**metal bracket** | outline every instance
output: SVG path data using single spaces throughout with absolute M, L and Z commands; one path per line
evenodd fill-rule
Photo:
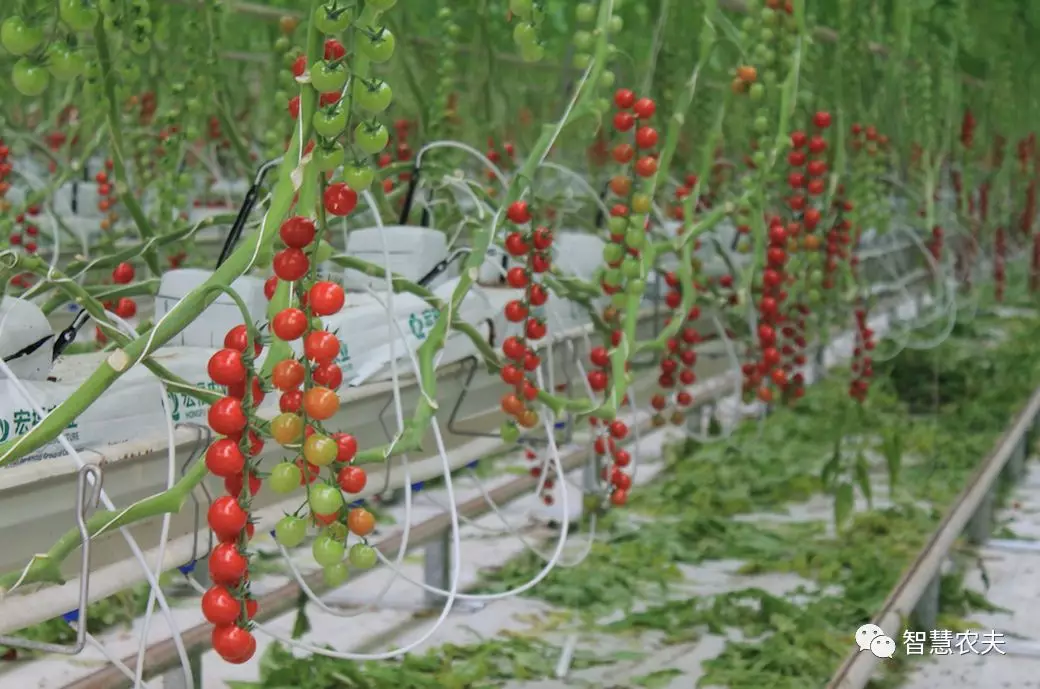
M 965 532 L 968 542 L 976 546 L 984 544 L 992 533 L 992 521 L 994 502 L 994 488 L 991 487 L 982 499 L 968 523 Z
M 451 568 L 451 553 L 452 545 L 449 531 L 445 530 L 433 540 L 427 543 L 423 549 L 423 577 L 426 585 L 443 591 L 450 590 Z M 445 596 L 425 589 L 423 595 L 423 608 L 435 610 L 442 607 Z M 456 600 L 453 609 L 458 612 L 473 613 L 485 608 L 485 604 L 479 601 Z
M 89 589 L 91 536 L 87 522 L 89 512 L 96 508 L 101 492 L 103 474 L 100 466 L 89 464 L 83 466 L 78 473 L 76 504 L 76 519 L 81 541 L 81 568 L 78 605 L 77 610 L 70 614 L 76 621 L 76 641 L 71 645 L 47 643 L 26 639 L 15 636 L 0 636 L 0 645 L 15 648 L 48 653 L 55 653 L 73 656 L 78 654 L 86 647 L 87 625 L 87 617 L 89 602 Z
M 208 555 L 213 546 L 213 532 L 207 528 L 208 540 L 204 549 L 200 553 L 199 533 L 213 500 L 213 496 L 203 480 L 197 486 L 203 493 L 206 503 L 204 508 L 194 489 L 189 494 L 192 502 L 193 518 L 193 526 L 192 559 L 180 569 L 186 574 L 192 571 L 196 562 Z M 177 424 L 176 428 L 194 428 L 198 434 L 196 443 L 187 459 L 181 467 L 180 472 L 182 477 L 186 474 L 189 468 L 210 444 L 212 437 L 212 430 L 207 426 L 191 423 Z
M 924 590 L 912 612 L 911 616 L 917 629 L 935 629 L 938 620 L 941 588 L 941 575 L 937 573 Z

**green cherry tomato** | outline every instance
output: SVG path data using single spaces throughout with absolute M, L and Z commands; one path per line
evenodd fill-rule
M 641 228 L 637 229 L 634 228 L 625 233 L 625 242 L 628 247 L 636 249 L 640 249 L 646 244 L 646 234 Z
M 308 502 L 311 509 L 315 514 L 324 515 L 328 515 L 336 513 L 343 506 L 343 496 L 339 489 L 324 483 L 318 483 L 311 487 L 308 497 Z
M 579 22 L 584 23 L 590 23 L 594 21 L 596 17 L 596 8 L 594 4 L 587 2 L 581 2 L 576 9 L 576 17 Z
M 354 132 L 355 143 L 366 155 L 374 155 L 384 150 L 389 141 L 389 133 L 386 127 L 380 123 L 374 124 L 362 122 L 357 125 Z
M 506 421 L 501 424 L 500 431 L 501 437 L 504 442 L 508 444 L 512 444 L 518 440 L 520 433 L 519 429 L 515 423 L 511 421 Z
M 147 37 L 137 37 L 132 39 L 129 45 L 131 52 L 137 55 L 144 55 L 151 49 L 151 40 Z
M 312 546 L 312 554 L 316 562 L 323 567 L 329 567 L 343 561 L 346 551 L 344 544 L 340 541 L 334 539 L 326 535 L 322 535 L 315 540 Z
M 608 227 L 612 235 L 613 234 L 620 234 L 624 232 L 628 225 L 628 221 L 626 217 L 620 216 L 611 216 L 608 222 Z
M 604 271 L 603 282 L 610 287 L 619 287 L 622 281 L 622 276 L 619 269 L 614 268 L 610 268 Z
M 49 83 L 49 74 L 43 66 L 32 62 L 25 58 L 21 58 L 13 65 L 11 77 L 15 89 L 25 96 L 30 97 L 38 96 L 45 91 Z
M 323 578 L 324 582 L 328 587 L 333 588 L 341 586 L 349 579 L 350 569 L 346 562 L 341 561 L 323 568 Z
M 524 20 L 529 19 L 532 13 L 533 7 L 533 0 L 509 0 L 509 9 L 512 14 Z
M 590 49 L 593 43 L 593 35 L 588 31 L 580 30 L 575 32 L 572 39 L 573 45 L 579 50 L 586 52 Z
M 619 33 L 623 29 L 624 23 L 621 17 L 617 15 L 613 15 L 610 19 L 608 25 L 608 30 L 613 34 Z
M 383 80 L 372 80 L 367 82 L 360 80 L 355 80 L 353 87 L 353 97 L 356 103 L 363 109 L 372 114 L 379 114 L 386 110 L 392 102 L 393 94 L 391 87 Z
M 56 42 L 49 45 L 47 56 L 47 67 L 51 75 L 59 81 L 67 81 L 79 76 L 85 71 L 85 63 L 81 55 L 71 50 L 65 43 Z
M 645 290 L 646 286 L 644 281 L 640 279 L 635 279 L 626 284 L 626 292 L 630 295 L 641 295 Z
M 520 55 L 523 62 L 532 63 L 540 62 L 544 58 L 545 50 L 541 44 L 536 43 L 530 45 L 520 46 Z
M 321 467 L 330 465 L 336 458 L 338 451 L 338 445 L 334 440 L 327 436 L 316 433 L 306 439 L 304 443 L 303 452 L 306 460 L 315 466 Z
M 641 272 L 641 268 L 639 260 L 631 256 L 627 256 L 623 261 L 621 267 L 622 275 L 627 279 L 638 278 Z
M 627 303 L 627 296 L 625 292 L 618 292 L 611 295 L 611 304 L 617 309 L 624 309 Z
M 612 242 L 606 244 L 603 249 L 603 258 L 605 263 L 615 263 L 620 260 L 621 260 L 624 254 L 624 248 L 620 245 Z
M 374 180 L 374 172 L 371 167 L 359 164 L 356 164 L 345 167 L 344 171 L 344 180 L 355 192 L 360 192 L 368 189 Z
M 356 543 L 350 548 L 349 555 L 349 560 L 352 565 L 360 569 L 369 569 L 376 565 L 378 557 L 374 548 L 364 543 Z
M 315 27 L 322 33 L 326 35 L 337 34 L 343 32 L 350 24 L 352 17 L 350 10 L 346 8 L 341 8 L 334 5 L 336 4 L 326 4 L 318 7 L 315 12 L 314 17 Z
M 345 159 L 345 153 L 343 148 L 339 143 L 335 143 L 328 147 L 320 146 L 315 148 L 313 153 L 314 157 L 314 161 L 319 170 L 323 172 L 329 172 L 334 170 L 341 166 Z
M 394 35 L 387 28 L 383 27 L 372 32 L 373 36 L 358 35 L 357 48 L 362 54 L 374 63 L 383 63 L 389 60 L 394 54 L 396 43 Z
M 0 43 L 11 55 L 20 56 L 27 54 L 39 46 L 44 41 L 44 35 L 41 29 L 29 25 L 20 17 L 16 15 L 7 18 L 0 26 Z
M 347 525 L 341 521 L 334 521 L 325 527 L 322 533 L 338 541 L 345 541 L 349 533 L 349 529 Z
M 514 27 L 513 36 L 514 42 L 521 47 L 537 44 L 538 36 L 534 25 L 527 22 L 521 22 Z
M 349 76 L 348 71 L 342 62 L 334 64 L 327 61 L 319 61 L 310 71 L 310 78 L 311 84 L 319 93 L 341 92 Z
M 96 24 L 99 17 L 98 11 L 90 4 L 82 0 L 59 0 L 59 17 L 64 24 L 74 31 L 83 32 L 91 30 Z
M 290 493 L 300 487 L 302 475 L 301 469 L 293 463 L 289 462 L 281 462 L 273 468 L 268 479 L 268 483 L 270 487 L 275 493 L 282 494 Z
M 341 108 L 335 107 L 331 109 L 324 109 L 316 111 L 312 118 L 312 124 L 316 133 L 321 136 L 327 139 L 331 139 L 340 135 L 346 128 L 348 121 L 348 116 L 346 111 Z
M 275 538 L 278 543 L 287 548 L 291 548 L 299 546 L 305 540 L 307 533 L 307 526 L 306 521 L 300 518 L 288 515 L 278 521 L 275 526 Z

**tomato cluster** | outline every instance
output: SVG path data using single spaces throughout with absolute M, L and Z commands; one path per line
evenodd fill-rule
M 851 366 L 851 370 L 854 375 L 849 388 L 849 396 L 862 403 L 866 397 L 871 379 L 873 375 L 872 360 L 868 353 L 875 348 L 874 333 L 867 325 L 867 310 L 858 308 L 855 312 L 857 342 L 853 352 L 853 360 Z
M 20 228 L 20 231 L 14 231 L 9 237 L 10 246 L 21 246 L 28 254 L 35 254 L 38 249 L 39 228 L 36 224 L 41 209 L 37 204 L 28 207 L 24 213 L 17 214 L 14 219 L 16 228 Z M 15 287 L 24 288 L 30 287 L 34 281 L 31 273 L 15 275 L 12 279 L 12 283 Z M 0 179 L 4 168 L 3 156 L 0 156 Z M 6 147 L 0 147 L 0 153 L 6 150 Z
M 508 254 L 521 265 L 515 265 L 507 270 L 506 283 L 515 290 L 522 290 L 520 297 L 510 301 L 505 305 L 504 314 L 509 323 L 522 324 L 521 333 L 506 338 L 502 348 L 507 362 L 500 371 L 500 378 L 513 390 L 501 399 L 501 408 L 508 416 L 501 429 L 502 437 L 508 442 L 516 441 L 521 428 L 530 430 L 538 424 L 538 414 L 532 405 L 540 392 L 534 375 L 542 361 L 531 345 L 546 336 L 547 328 L 545 320 L 533 311 L 545 307 L 550 293 L 536 277 L 550 271 L 553 234 L 546 226 L 532 226 L 533 212 L 526 201 L 519 200 L 512 203 L 506 210 L 507 218 L 514 227 L 506 237 L 505 248 Z
M 12 187 L 9 179 L 14 168 L 10 158 L 11 151 L 9 147 L 1 137 L 0 140 L 0 204 L 7 204 L 5 198 Z M 0 205 L 0 211 L 6 211 L 7 209 L 5 205 Z
M 206 368 L 212 382 L 225 387 L 226 395 L 212 405 L 208 413 L 209 426 L 221 436 L 206 450 L 205 461 L 208 470 L 223 479 L 227 494 L 214 499 L 207 513 L 208 524 L 219 542 L 210 553 L 208 564 L 212 586 L 202 598 L 203 615 L 215 626 L 212 637 L 214 648 L 228 663 L 245 663 L 255 654 L 256 642 L 250 630 L 250 621 L 257 611 L 257 605 L 249 593 L 249 556 L 247 548 L 255 530 L 250 520 L 250 500 L 261 489 L 255 459 L 265 446 L 262 438 L 251 426 L 252 410 L 263 400 L 264 391 L 253 368 L 254 359 L 263 350 L 258 334 L 245 324 L 230 329 L 224 338 L 224 348 L 212 355 Z
M 542 487 L 540 497 L 545 505 L 551 505 L 555 502 L 552 492 L 554 490 L 556 475 L 551 464 L 546 468 L 550 472 L 541 483 Z M 529 471 L 530 475 L 535 478 L 541 478 L 543 471 L 544 462 L 541 456 L 531 448 L 525 449 L 525 459 L 532 465 Z
M 601 479 L 606 483 L 610 502 L 616 507 L 625 506 L 632 484 L 632 477 L 625 469 L 631 465 L 631 454 L 619 444 L 628 436 L 629 428 L 623 421 L 616 419 L 606 424 L 600 424 L 596 419 L 592 419 L 592 424 L 599 432 L 593 443 L 593 450 L 598 458 L 607 460 L 602 470 Z
M 697 360 L 696 347 L 703 339 L 693 325 L 700 316 L 700 308 L 694 304 L 687 313 L 679 316 L 683 321 L 677 337 L 670 338 L 666 344 L 666 350 L 660 361 L 659 370 L 658 385 L 668 392 L 678 387 L 671 400 L 675 407 L 670 421 L 677 426 L 685 420 L 685 411 L 693 404 L 693 397 L 687 389 L 697 381 L 694 370 Z M 668 322 L 677 317 L 675 313 L 682 305 L 682 286 L 676 273 L 670 272 L 665 275 L 665 283 L 668 288 L 665 298 L 666 303 L 673 313 Z M 658 393 L 651 398 L 651 405 L 655 412 L 652 422 L 656 426 L 664 425 L 663 413 L 669 404 L 669 400 L 664 394 Z
M 101 230 L 109 230 L 113 228 L 118 219 L 118 215 L 115 210 L 115 207 L 118 203 L 118 198 L 114 191 L 114 186 L 111 182 L 108 170 L 112 169 L 109 163 L 107 170 L 103 170 L 97 173 L 95 180 L 98 185 L 98 193 L 101 198 L 98 201 L 98 210 L 107 216 L 101 220 Z

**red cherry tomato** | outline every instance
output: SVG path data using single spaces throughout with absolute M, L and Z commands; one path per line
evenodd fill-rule
M 307 335 L 304 341 L 304 352 L 306 357 L 310 360 L 320 364 L 333 362 L 339 354 L 340 350 L 340 344 L 338 339 L 335 334 L 327 331 L 313 331 Z
M 337 455 L 337 462 L 351 463 L 356 455 L 358 447 L 357 441 L 355 437 L 347 433 L 340 432 L 332 435 L 332 438 L 336 441 L 338 450 Z
M 128 284 L 133 281 L 135 275 L 135 271 L 132 265 L 126 262 L 122 262 L 115 267 L 112 273 L 113 282 L 120 284 Z
M 214 583 L 232 586 L 238 584 L 246 575 L 248 571 L 248 561 L 238 550 L 234 544 L 226 543 L 220 543 L 213 548 L 208 561 L 210 577 Z
M 658 138 L 658 133 L 653 127 L 645 126 L 638 129 L 635 136 L 637 146 L 641 148 L 652 148 L 657 144 Z
M 245 465 L 245 459 L 236 441 L 226 438 L 220 438 L 207 449 L 205 459 L 206 465 L 210 472 L 219 477 L 223 478 L 242 473 Z
M 230 329 L 224 339 L 224 347 L 244 353 L 248 345 L 248 331 L 245 325 L 240 324 Z M 258 340 L 258 338 L 254 338 L 254 354 L 259 355 L 262 350 L 263 346 Z
M 342 369 L 336 363 L 326 363 L 315 367 L 312 371 L 312 379 L 318 384 L 333 390 L 339 389 L 343 381 Z
M 212 531 L 222 540 L 230 540 L 238 536 L 245 528 L 248 521 L 248 513 L 239 504 L 237 498 L 229 495 L 219 497 L 213 501 L 208 511 L 207 516 L 208 523 Z
M 308 319 L 306 315 L 302 310 L 290 307 L 282 310 L 271 320 L 271 329 L 274 335 L 280 339 L 287 342 L 295 340 L 302 336 L 306 330 L 308 325 Z
M 225 490 L 228 495 L 235 496 L 241 496 L 243 485 L 243 478 L 241 474 L 235 474 L 224 479 L 224 484 Z M 262 487 L 262 481 L 254 474 L 250 472 L 249 483 L 249 492 L 251 496 L 255 496 Z
M 294 359 L 287 359 L 277 363 L 272 370 L 272 383 L 276 389 L 283 391 L 288 391 L 293 390 L 301 385 L 305 379 L 305 368 L 300 362 Z
M 306 255 L 302 250 L 293 248 L 286 248 L 276 254 L 273 260 L 273 268 L 275 273 L 279 279 L 289 282 L 293 282 L 300 279 L 306 275 L 310 267 L 309 260 Z
M 358 196 L 356 192 L 345 183 L 340 182 L 329 185 L 324 192 L 324 205 L 326 210 L 329 214 L 342 217 L 350 214 L 357 207 Z
M 621 109 L 628 109 L 632 107 L 636 100 L 635 94 L 631 90 L 622 88 L 617 90 L 614 95 L 614 102 L 617 107 Z
M 247 372 L 242 360 L 242 355 L 240 351 L 229 348 L 218 350 L 210 359 L 207 366 L 208 375 L 215 384 L 226 386 L 236 385 L 244 382 Z
M 341 489 L 345 492 L 355 494 L 360 493 L 364 488 L 367 482 L 367 476 L 365 470 L 358 466 L 347 466 L 340 470 L 337 476 L 337 481 Z
M 301 249 L 309 245 L 314 239 L 316 233 L 316 229 L 313 221 L 307 218 L 300 216 L 295 216 L 287 219 L 281 226 L 279 231 L 281 239 L 287 247 L 292 248 Z
M 520 225 L 525 224 L 531 220 L 531 213 L 528 205 L 526 201 L 519 200 L 512 203 L 507 210 L 507 216 L 511 222 Z
M 264 286 L 264 291 L 265 297 L 269 300 L 271 300 L 275 294 L 278 284 L 278 280 L 277 276 L 272 276 L 266 280 Z
M 216 432 L 223 435 L 231 435 L 239 433 L 245 429 L 247 422 L 240 400 L 229 396 L 220 399 L 211 406 L 207 416 L 210 427 Z
M 340 285 L 330 281 L 321 281 L 314 284 L 308 292 L 308 304 L 312 312 L 319 316 L 330 316 L 340 311 L 345 303 L 345 292 Z
M 201 605 L 205 619 L 212 624 L 220 626 L 233 624 L 238 618 L 241 612 L 241 603 L 225 586 L 217 585 L 212 587 L 202 596 Z
M 214 649 L 226 662 L 234 664 L 243 664 L 252 658 L 256 650 L 256 641 L 251 632 L 234 625 L 227 625 L 214 627 L 211 640 Z

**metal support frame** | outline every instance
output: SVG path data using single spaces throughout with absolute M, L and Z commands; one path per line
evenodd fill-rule
M 939 614 L 941 587 L 941 574 L 937 573 L 928 584 L 913 610 L 911 617 L 916 629 L 935 629 Z
M 20 649 L 73 656 L 77 655 L 85 648 L 88 625 L 88 620 L 91 537 L 87 521 L 90 512 L 96 508 L 102 489 L 103 471 L 98 465 L 89 464 L 84 466 L 78 471 L 77 492 L 75 504 L 76 520 L 81 540 L 81 567 L 78 604 L 77 609 L 64 616 L 70 623 L 75 622 L 76 640 L 72 645 L 46 643 L 15 636 L 0 636 L 0 645 Z
M 995 503 L 995 488 L 988 490 L 969 521 L 965 530 L 966 539 L 970 544 L 978 546 L 984 544 L 992 533 L 994 507 Z

